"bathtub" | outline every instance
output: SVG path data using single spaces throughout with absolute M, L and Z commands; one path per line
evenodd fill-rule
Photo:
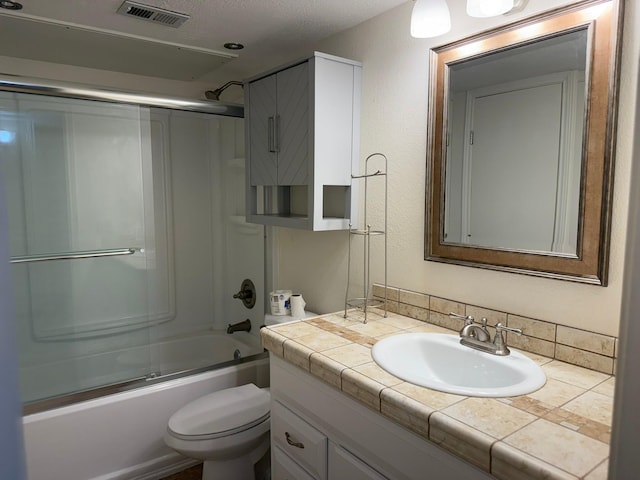
M 22 397 L 25 402 L 36 402 L 40 399 L 60 396 L 62 392 L 84 391 L 133 379 L 158 376 L 220 364 L 233 360 L 237 350 L 242 358 L 262 351 L 258 336 L 245 332 L 237 332 L 231 335 L 221 330 L 205 330 L 159 340 L 150 344 L 77 357 L 67 360 L 48 362 L 35 366 L 22 367 L 20 373 Z
M 152 354 L 162 359 L 160 366 L 162 374 L 174 374 L 144 382 L 143 386 L 62 407 L 24 416 L 23 420 L 28 480 L 152 480 L 174 473 L 196 463 L 181 456 L 164 445 L 163 437 L 169 417 L 181 406 L 205 394 L 233 386 L 252 383 L 262 387 L 269 385 L 268 356 L 264 353 L 257 353 L 250 343 L 234 340 L 233 336 L 212 334 L 180 338 L 160 342 L 152 346 Z M 211 365 L 212 361 L 221 365 L 215 368 L 190 374 L 174 373 L 204 365 Z M 240 350 L 241 360 L 233 361 L 235 350 Z M 186 352 L 190 352 L 190 357 L 197 360 L 196 364 L 187 361 Z

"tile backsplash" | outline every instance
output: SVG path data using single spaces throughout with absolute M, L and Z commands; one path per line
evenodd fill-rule
M 478 321 L 484 317 L 493 336 L 494 332 L 493 328 L 498 322 L 510 327 L 522 329 L 523 335 L 508 334 L 508 344 L 516 348 L 608 374 L 616 374 L 617 338 L 519 315 L 515 312 L 502 312 L 475 305 L 467 304 L 458 300 L 447 299 L 392 287 L 387 287 L 387 307 L 389 311 L 457 331 L 463 326 L 461 320 L 449 317 L 450 312 L 472 316 Z M 383 285 L 373 284 L 373 296 L 377 299 L 384 299 L 385 293 Z

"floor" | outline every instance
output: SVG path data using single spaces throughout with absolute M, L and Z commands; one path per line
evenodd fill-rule
M 178 473 L 165 477 L 159 480 L 201 480 L 202 476 L 202 464 L 200 464 Z
M 195 466 L 174 474 L 164 477 L 158 480 L 201 480 L 202 476 L 202 464 L 200 464 Z M 265 454 L 254 466 L 254 471 L 256 480 L 271 480 L 270 457 L 270 449 Z

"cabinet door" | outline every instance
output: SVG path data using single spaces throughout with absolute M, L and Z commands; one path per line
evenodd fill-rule
M 272 446 L 278 446 L 307 471 L 320 480 L 326 480 L 327 446 L 327 437 L 313 426 L 277 401 L 273 401 L 271 411 L 271 434 Z
M 277 95 L 276 82 L 276 74 L 249 83 L 249 124 L 247 128 L 249 129 L 250 180 L 251 186 L 262 185 L 277 185 L 277 157 L 275 141 L 277 115 L 276 104 Z
M 273 458 L 271 470 L 272 470 L 272 476 L 273 480 L 317 480 L 310 475 L 299 465 L 284 453 L 281 449 L 276 446 L 273 449 L 272 459 Z
M 329 441 L 328 476 L 328 480 L 388 480 L 368 465 L 335 443 Z
M 311 152 L 310 124 L 311 106 L 309 67 L 309 62 L 300 64 L 277 73 L 277 109 L 276 126 L 277 138 L 276 142 L 278 153 L 277 180 L 279 185 L 306 185 L 310 183 L 309 172 L 309 167 Z

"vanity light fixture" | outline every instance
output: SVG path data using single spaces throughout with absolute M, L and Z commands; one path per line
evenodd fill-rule
M 411 20 L 411 35 L 416 38 L 429 38 L 438 36 L 448 32 L 451 28 L 451 21 L 449 9 L 446 0 L 415 0 L 415 4 L 412 11 Z M 470 17 L 484 18 L 517 12 L 522 10 L 526 5 L 529 0 L 467 0 L 466 11 Z
M 513 9 L 515 5 L 515 0 L 467 0 L 466 12 L 469 16 L 481 18 L 491 17 L 507 13 Z
M 416 38 L 429 38 L 444 34 L 451 29 L 451 21 L 449 9 L 445 0 L 416 0 L 411 17 L 411 35 Z

